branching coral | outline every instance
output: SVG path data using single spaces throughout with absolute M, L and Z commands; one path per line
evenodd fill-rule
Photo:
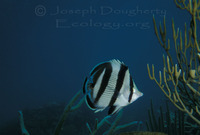
M 62 114 L 60 119 L 56 127 L 54 135 L 59 135 L 63 124 L 69 112 L 75 111 L 76 110 L 81 106 L 84 101 L 84 98 L 81 99 L 77 105 L 73 106 L 76 101 L 77 101 L 79 96 L 80 96 L 81 92 L 80 90 L 78 93 L 77 91 L 77 94 L 73 97 L 65 108 L 63 114 Z
M 174 113 L 170 111 L 168 104 L 168 101 L 166 101 L 166 109 L 165 113 L 160 105 L 160 114 L 157 118 L 155 117 L 156 113 L 155 115 L 153 104 L 151 99 L 151 107 L 148 111 L 149 120 L 150 121 L 146 122 L 147 129 L 148 131 L 159 132 L 167 133 L 169 135 L 184 135 L 182 134 L 189 135 L 193 133 L 194 132 L 190 129 L 195 129 L 195 127 L 193 128 L 188 129 L 185 128 L 186 124 L 185 121 L 185 117 L 184 113 L 178 110 L 178 113 L 176 110 Z M 198 133 L 197 131 L 195 135 L 198 135 Z M 185 133 L 187 132 L 188 134 Z M 188 124 L 187 126 L 189 126 Z
M 19 118 L 20 122 L 20 124 L 22 135 L 30 135 L 26 128 L 25 127 L 23 115 L 22 111 L 18 111 L 19 115 L 20 120 Z
M 167 39 L 166 33 L 167 27 L 166 29 L 165 17 L 163 24 L 163 29 L 160 23 L 159 27 L 159 31 L 156 23 L 155 18 L 153 18 L 155 33 L 161 46 L 163 47 L 166 53 L 167 59 L 163 54 L 163 62 L 164 64 L 163 71 L 159 71 L 159 80 L 155 76 L 154 65 L 152 65 L 152 74 L 150 70 L 149 64 L 147 64 L 148 73 L 151 80 L 154 80 L 169 100 L 180 110 L 187 113 L 196 123 L 200 125 L 200 46 L 198 41 L 197 32 L 197 21 L 200 21 L 200 0 L 175 0 L 176 6 L 181 9 L 186 9 L 190 13 L 191 17 L 190 26 L 188 31 L 186 23 L 185 24 L 185 28 L 183 33 L 178 27 L 176 30 L 174 21 L 172 19 L 172 25 L 174 45 L 176 54 L 176 59 L 172 58 L 171 51 L 171 43 L 169 38 Z
M 90 133 L 90 135 L 95 135 L 97 131 L 98 131 L 100 127 L 102 127 L 104 123 L 106 123 L 111 127 L 106 131 L 105 131 L 103 135 L 112 135 L 116 133 L 118 131 L 127 127 L 134 125 L 138 126 L 138 129 L 142 123 L 141 121 L 135 121 L 122 125 L 118 125 L 120 120 L 122 116 L 122 112 L 121 110 L 117 116 L 116 116 L 115 120 L 111 123 L 107 120 L 112 116 L 107 116 L 103 118 L 99 123 L 97 118 L 95 121 L 95 125 L 94 123 L 95 126 L 93 131 L 87 122 L 86 124 L 88 129 Z

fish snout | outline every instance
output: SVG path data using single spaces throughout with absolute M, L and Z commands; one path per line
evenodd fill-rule
M 143 96 L 143 93 L 137 89 L 135 90 L 135 94 L 139 97 Z

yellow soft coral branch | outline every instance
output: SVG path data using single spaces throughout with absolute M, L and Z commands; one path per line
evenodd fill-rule
M 179 93 L 177 89 L 178 83 L 178 79 L 180 76 L 181 72 L 180 68 L 178 71 L 177 66 L 176 64 L 175 66 L 175 70 L 174 75 L 176 77 L 176 81 L 171 77 L 173 83 L 174 85 L 174 90 L 175 92 L 171 94 L 171 89 L 169 87 L 166 75 L 167 70 L 166 70 L 164 66 L 163 73 L 163 77 L 164 81 L 167 91 L 164 89 L 164 84 L 163 86 L 162 81 L 158 81 L 155 77 L 154 65 L 152 65 L 152 73 L 151 75 L 149 64 L 147 64 L 148 73 L 151 80 L 154 80 L 156 83 L 160 88 L 169 100 L 180 110 L 187 113 L 190 117 L 200 125 L 200 120 L 197 119 L 193 114 L 193 109 L 187 109 L 187 108 L 181 99 Z M 196 107 L 196 113 L 200 115 L 200 112 L 197 106 Z M 162 79 L 161 71 L 159 71 L 159 79 L 162 80 L 161 77 Z M 173 74 L 170 74 L 170 76 L 172 76 L 173 76 Z
M 183 80 L 193 93 L 198 95 L 199 97 L 200 95 L 200 93 L 193 87 L 187 82 L 189 81 L 186 81 L 185 77 L 185 73 L 183 73 Z
M 180 29 L 175 27 L 174 19 L 172 21 L 172 25 L 174 45 L 176 54 L 176 58 L 172 59 L 170 47 L 170 39 L 167 39 L 166 34 L 166 28 L 165 17 L 163 23 L 163 29 L 160 22 L 159 27 L 157 27 L 156 22 L 154 16 L 153 19 L 155 33 L 161 46 L 162 46 L 166 53 L 167 57 L 163 56 L 163 71 L 159 71 L 159 79 L 155 78 L 154 64 L 150 70 L 149 64 L 147 64 L 147 68 L 150 79 L 155 81 L 156 83 L 163 92 L 168 99 L 180 110 L 187 113 L 196 123 L 200 125 L 200 110 L 199 112 L 200 104 L 200 49 L 198 41 L 197 30 L 197 20 L 200 20 L 200 0 L 175 0 L 175 4 L 176 4 L 178 8 L 186 10 L 191 14 L 193 20 L 189 20 L 190 22 L 190 27 L 187 31 L 187 26 L 184 22 L 185 28 L 183 34 Z M 174 66 L 174 61 L 177 63 Z
M 196 47 L 198 52 L 200 52 L 200 49 L 197 38 L 197 26 L 196 21 L 197 19 L 200 20 L 200 14 L 199 16 L 200 10 L 200 0 L 197 1 L 197 0 L 174 0 L 177 7 L 181 9 L 186 9 L 192 16 L 194 31 L 194 39 Z

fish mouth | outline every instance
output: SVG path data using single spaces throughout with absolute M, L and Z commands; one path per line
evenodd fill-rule
M 139 97 L 143 96 L 143 93 L 136 88 L 136 89 L 133 88 L 135 92 L 135 94 Z

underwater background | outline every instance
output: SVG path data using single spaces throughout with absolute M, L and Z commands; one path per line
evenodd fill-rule
M 20 133 L 20 129 L 18 117 L 18 110 L 25 110 L 24 115 L 24 119 L 35 118 L 35 123 L 38 120 L 34 117 L 44 117 L 44 114 L 49 119 L 56 115 L 58 118 L 65 106 L 70 100 L 82 87 L 85 78 L 96 64 L 113 59 L 118 59 L 128 65 L 131 74 L 138 88 L 144 95 L 136 101 L 123 109 L 123 113 L 122 122 L 142 121 L 144 125 L 143 129 L 145 130 L 145 121 L 148 121 L 148 110 L 150 107 L 150 101 L 152 98 L 155 112 L 158 112 L 160 106 L 165 107 L 166 98 L 155 82 L 149 79 L 147 68 L 147 63 L 151 64 L 155 64 L 156 71 L 162 70 L 163 66 L 162 55 L 164 52 L 158 41 L 154 31 L 153 20 L 153 14 L 157 22 L 162 21 L 165 15 L 167 28 L 167 35 L 172 38 L 171 20 L 174 19 L 175 25 L 184 28 L 184 22 L 188 22 L 190 15 L 186 12 L 179 10 L 172 0 L 148 0 L 83 0 L 47 0 L 33 0 L 35 1 L 25 0 L 18 1 L 10 0 L 2 0 L 0 6 L 1 14 L 0 28 L 1 26 L 0 48 L 0 127 L 3 127 L 1 135 L 6 132 L 4 128 L 12 123 L 16 123 L 17 129 L 16 135 Z M 70 123 L 66 118 L 66 123 L 72 127 L 81 121 L 81 128 L 87 131 L 86 122 L 90 122 L 91 126 L 94 122 L 96 117 L 101 119 L 107 115 L 107 111 L 95 113 L 87 107 L 85 102 L 79 110 L 73 113 L 74 120 L 70 120 Z M 46 108 L 45 113 L 40 116 L 39 109 Z M 74 129 L 68 134 L 73 134 L 73 131 L 77 134 L 82 134 Z M 173 109 L 173 105 L 169 102 L 169 106 Z M 36 111 L 34 113 L 28 113 L 32 110 Z M 31 115 L 26 117 L 26 113 Z M 51 109 L 47 110 L 50 105 Z M 130 127 L 127 131 L 131 131 Z

